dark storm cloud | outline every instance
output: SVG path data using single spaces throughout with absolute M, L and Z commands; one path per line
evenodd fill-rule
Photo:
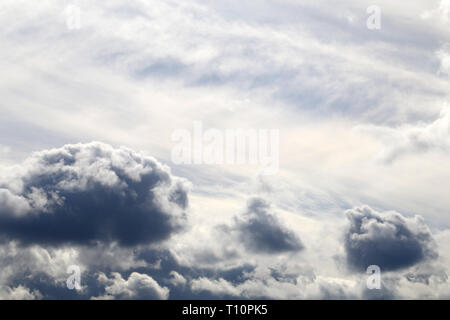
M 235 227 L 239 233 L 240 238 L 248 249 L 252 251 L 272 254 L 293 251 L 298 251 L 303 249 L 303 245 L 295 233 L 283 226 L 276 217 L 275 215 L 270 212 L 270 204 L 263 199 L 259 198 L 254 198 L 249 201 L 247 210 L 242 216 L 235 219 Z
M 383 270 L 395 270 L 412 266 L 420 262 L 437 257 L 435 246 L 431 233 L 420 217 L 410 218 L 405 218 L 401 214 L 394 212 L 379 213 L 366 206 L 361 208 L 357 208 L 347 211 L 347 217 L 350 221 L 350 225 L 345 236 L 345 247 L 347 255 L 347 261 L 352 268 L 364 272 L 369 265 L 377 265 Z
M 108 145 L 96 142 L 87 144 L 67 145 L 58 149 L 47 150 L 33 154 L 18 170 L 14 178 L 0 184 L 0 236 L 10 239 L 16 239 L 24 243 L 40 243 L 56 245 L 66 243 L 75 243 L 86 244 L 94 241 L 109 242 L 115 241 L 123 245 L 133 245 L 158 241 L 165 239 L 182 226 L 188 201 L 187 189 L 184 181 L 171 175 L 170 170 L 152 158 L 125 148 L 116 149 Z

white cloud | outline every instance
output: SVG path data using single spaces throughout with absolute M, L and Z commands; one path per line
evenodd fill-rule
M 445 44 L 440 50 L 436 52 L 436 54 L 440 62 L 440 66 L 439 73 L 449 76 L 450 76 L 450 44 Z
M 178 286 L 182 286 L 186 285 L 187 281 L 182 275 L 175 271 L 171 271 L 170 274 L 171 278 L 170 281 L 173 285 Z
M 431 10 L 424 11 L 421 16 L 424 19 L 436 19 L 440 22 L 444 24 L 446 24 L 450 22 L 450 1 L 448 0 L 440 0 L 438 7 L 435 8 Z
M 299 275 L 291 281 L 279 281 L 272 277 L 269 272 L 271 270 L 267 269 L 257 274 L 250 275 L 248 279 L 243 282 L 238 284 L 234 284 L 224 279 L 213 280 L 205 278 L 200 278 L 192 280 L 190 285 L 193 291 L 198 292 L 204 291 L 213 293 L 219 297 L 243 297 L 249 299 L 267 298 L 274 299 L 356 299 L 361 293 L 361 289 L 357 281 L 338 278 L 333 278 L 320 276 L 314 277 Z
M 1 287 L 0 285 L 0 300 L 33 300 L 40 299 L 42 296 L 39 291 L 34 290 L 34 291 L 22 286 L 19 286 L 15 288 L 5 287 Z
M 431 151 L 441 151 L 447 153 L 450 151 L 450 107 L 444 107 L 441 111 L 439 118 L 430 123 L 424 123 L 417 125 L 404 125 L 398 128 L 394 128 L 371 126 L 364 126 L 356 128 L 360 131 L 371 134 L 376 138 L 380 138 L 385 143 L 385 149 L 380 156 L 381 159 L 388 162 L 391 162 L 402 156 L 410 154 L 422 154 Z
M 119 273 L 112 273 L 112 278 L 108 278 L 105 274 L 101 273 L 99 276 L 99 282 L 105 284 L 105 292 L 107 294 L 98 298 L 107 299 L 113 298 L 118 299 L 151 299 L 166 300 L 169 296 L 169 289 L 165 287 L 161 287 L 154 279 L 144 274 L 140 274 L 136 272 L 132 272 L 126 281 Z

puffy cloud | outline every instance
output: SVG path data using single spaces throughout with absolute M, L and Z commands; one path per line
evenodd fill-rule
M 209 292 L 216 297 L 225 298 L 268 299 L 356 299 L 361 291 L 357 281 L 348 280 L 331 277 L 317 276 L 313 274 L 298 272 L 293 279 L 289 280 L 283 279 L 278 279 L 272 275 L 273 269 L 260 267 L 255 271 L 247 274 L 246 279 L 239 283 L 233 283 L 223 278 L 215 279 L 200 277 L 191 281 L 190 285 L 193 292 Z
M 270 204 L 262 198 L 255 197 L 248 202 L 247 209 L 242 216 L 235 217 L 234 225 L 225 229 L 233 232 L 237 232 L 239 238 L 248 250 L 260 253 L 274 254 L 286 252 L 295 252 L 303 249 L 303 245 L 298 236 L 292 231 L 284 226 L 271 211 Z
M 31 290 L 27 288 L 22 286 L 19 286 L 15 288 L 5 287 L 0 287 L 0 300 L 32 300 L 41 299 L 42 297 L 41 293 L 40 292 L 36 290 L 32 291 Z
M 77 263 L 79 252 L 73 248 L 45 248 L 38 245 L 34 246 L 23 247 L 12 241 L 5 244 L 0 245 L 0 268 L 2 271 L 0 275 L 0 284 L 6 283 L 15 278 L 29 278 L 33 274 L 47 274 L 55 281 L 63 281 L 66 277 L 66 271 L 68 266 Z
M 443 269 L 438 269 L 428 266 L 428 270 L 414 270 L 408 273 L 401 278 L 397 280 L 396 284 L 397 290 L 397 297 L 407 299 L 450 299 L 450 284 L 447 272 Z
M 46 248 L 39 245 L 28 246 L 24 247 L 13 241 L 9 241 L 8 243 L 0 245 L 0 282 L 0 298 L 10 299 L 9 296 L 22 294 L 22 299 L 36 299 L 40 298 L 53 299 L 59 299 L 78 298 L 85 290 L 85 281 L 87 277 L 86 267 L 79 259 L 80 250 L 76 248 L 70 247 Z M 79 266 L 82 273 L 82 284 L 83 290 L 79 291 L 71 290 L 67 289 L 66 282 L 68 275 L 67 270 L 70 265 L 75 265 Z
M 0 184 L 0 235 L 7 238 L 16 239 L 24 243 L 45 243 L 52 244 L 75 243 L 87 244 L 94 241 L 107 242 L 117 242 L 123 245 L 133 245 L 145 243 L 153 243 L 167 238 L 174 232 L 181 228 L 186 216 L 186 210 L 188 205 L 187 186 L 183 179 L 172 176 L 169 169 L 152 158 L 123 147 L 117 149 L 102 143 L 95 142 L 86 144 L 67 145 L 61 148 L 36 152 L 21 165 L 12 177 Z
M 31 210 L 29 202 L 24 198 L 20 196 L 14 194 L 7 189 L 0 189 L 0 214 L 12 214 L 20 216 Z
M 191 282 L 191 287 L 194 292 L 199 291 L 207 291 L 219 296 L 233 296 L 235 297 L 240 296 L 240 290 L 231 283 L 221 278 L 217 280 L 213 280 L 205 277 L 200 278 L 196 279 Z
M 96 299 L 141 299 L 166 300 L 169 296 L 169 289 L 166 287 L 162 287 L 151 277 L 145 274 L 141 274 L 136 272 L 132 272 L 126 281 L 119 273 L 112 273 L 112 278 L 108 278 L 103 272 L 98 277 L 98 281 L 106 285 L 105 289 L 106 295 L 93 298 Z
M 170 274 L 171 277 L 169 281 L 175 286 L 182 286 L 186 285 L 187 281 L 184 276 L 175 271 L 171 271 Z
M 401 271 L 397 272 L 383 273 L 381 279 L 382 285 L 380 290 L 370 290 L 366 288 L 363 291 L 362 298 L 367 299 L 450 299 L 450 289 L 447 271 L 438 264 L 424 263 L 410 268 L 405 272 Z
M 365 271 L 369 265 L 377 265 L 383 270 L 395 270 L 412 266 L 421 262 L 436 258 L 437 254 L 434 241 L 428 228 L 421 217 L 407 218 L 396 212 L 389 212 L 379 213 L 367 206 L 351 209 L 346 212 L 350 225 L 345 236 L 345 248 L 347 256 L 347 261 L 350 266 L 359 271 Z

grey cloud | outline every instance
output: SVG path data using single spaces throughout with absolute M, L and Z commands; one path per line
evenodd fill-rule
M 93 242 L 117 242 L 122 245 L 133 245 L 158 242 L 167 238 L 181 228 L 186 217 L 186 208 L 188 204 L 187 186 L 183 179 L 172 176 L 169 169 L 152 158 L 123 147 L 117 149 L 105 144 L 95 142 L 87 144 L 67 145 L 61 148 L 37 152 L 25 161 L 13 178 L 0 184 L 0 237 L 18 240 L 23 243 L 38 243 L 58 245 L 65 243 L 87 244 Z
M 409 273 L 405 275 L 405 277 L 409 282 L 418 283 L 422 283 L 428 285 L 430 285 L 430 278 L 434 277 L 436 278 L 442 282 L 446 282 L 448 279 L 448 275 L 445 273 L 443 273 L 436 275 L 429 273 L 416 274 L 414 273 Z
M 263 253 L 273 254 L 285 252 L 293 252 L 303 250 L 303 245 L 298 236 L 292 231 L 283 226 L 274 214 L 271 211 L 270 204 L 262 198 L 253 198 L 248 203 L 246 212 L 240 217 L 235 217 L 235 224 L 234 228 L 238 231 L 239 236 L 246 248 L 252 251 Z
M 408 271 L 407 273 L 403 275 L 406 280 L 413 283 L 420 283 L 425 284 L 428 286 L 434 282 L 441 283 L 446 283 L 449 279 L 446 270 L 439 265 L 425 264 L 426 265 L 418 266 L 413 269 Z
M 379 213 L 367 206 L 359 208 L 355 208 L 346 212 L 350 225 L 345 236 L 345 248 L 347 256 L 347 261 L 350 267 L 363 272 L 370 265 L 377 265 L 383 270 L 395 270 L 405 268 L 437 257 L 434 241 L 430 232 L 421 217 L 407 218 L 396 212 L 391 212 Z
M 440 41 L 440 36 L 414 24 L 397 24 L 386 16 L 383 21 L 384 27 L 376 33 L 369 31 L 364 26 L 366 16 L 364 7 L 340 5 L 336 12 L 324 10 L 327 6 L 290 5 L 275 3 L 263 5 L 250 2 L 234 6 L 215 4 L 180 5 L 176 3 L 141 4 L 133 1 L 124 6 L 91 4 L 83 10 L 101 12 L 109 19 L 97 19 L 94 24 L 112 26 L 119 22 L 126 22 L 127 28 L 108 33 L 109 28 L 92 28 L 90 33 L 83 33 L 83 40 L 87 45 L 73 47 L 57 57 L 69 60 L 75 49 L 77 55 L 120 72 L 126 72 L 140 79 L 149 77 L 158 81 L 168 78 L 184 82 L 187 86 L 226 85 L 242 89 L 246 92 L 263 89 L 295 108 L 301 108 L 323 116 L 337 112 L 352 116 L 364 114 L 365 121 L 390 121 L 395 117 L 397 122 L 404 118 L 404 112 L 410 113 L 408 108 L 393 111 L 391 105 L 398 103 L 396 91 L 406 92 L 424 102 L 424 97 L 440 98 L 446 93 L 430 83 L 407 78 L 400 72 L 390 72 L 389 81 L 379 81 L 386 78 L 385 69 L 391 67 L 388 61 L 399 61 L 416 70 L 417 66 L 429 67 L 429 53 Z M 45 40 L 49 33 L 54 36 L 54 29 L 40 24 L 41 15 L 26 18 L 10 13 L 4 17 L 14 17 L 14 22 L 21 27 L 10 31 L 8 40 L 17 39 L 39 48 L 39 44 L 49 45 Z M 371 53 L 381 66 L 374 69 L 366 67 L 365 53 Z M 39 13 L 52 21 L 54 14 L 59 8 L 49 8 Z M 358 24 L 348 23 L 347 14 L 359 16 Z M 361 40 L 367 44 L 367 51 L 358 56 Z M 408 82 L 408 86 L 397 86 L 393 93 L 392 84 Z M 411 85 L 427 92 L 422 94 L 410 89 Z M 398 43 L 413 50 L 396 50 Z M 388 50 L 380 50 L 379 41 L 386 43 Z M 19 30 L 38 30 L 39 26 L 40 33 L 24 33 Z M 66 41 L 66 30 L 62 27 L 60 37 Z M 136 36 L 142 32 L 153 35 L 149 37 Z M 294 31 L 288 22 L 293 23 L 300 30 Z M 242 5 L 252 12 L 242 12 Z M 337 48 L 328 45 L 331 39 Z M 170 47 L 165 46 L 166 42 L 174 43 Z M 356 67 L 349 69 L 348 62 Z M 42 41 L 35 43 L 36 37 Z

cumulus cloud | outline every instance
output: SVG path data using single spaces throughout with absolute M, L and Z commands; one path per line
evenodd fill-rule
M 407 218 L 396 212 L 388 212 L 380 213 L 367 206 L 347 210 L 346 214 L 350 224 L 345 236 L 345 249 L 349 266 L 359 271 L 364 272 L 369 265 L 377 265 L 383 270 L 395 270 L 409 267 L 417 264 L 421 262 L 436 258 L 437 254 L 434 241 L 428 228 L 421 217 Z
M 0 185 L 0 235 L 7 238 L 16 239 L 24 243 L 46 243 L 50 244 L 77 243 L 86 244 L 94 241 L 107 242 L 117 242 L 123 245 L 133 245 L 145 243 L 153 243 L 167 238 L 182 227 L 188 205 L 187 186 L 183 179 L 172 176 L 169 169 L 153 158 L 123 147 L 115 148 L 103 143 L 94 143 L 67 145 L 61 148 L 42 151 L 35 153 L 18 168 L 13 176 Z
M 249 200 L 246 211 L 241 216 L 235 217 L 235 223 L 228 230 L 232 232 L 236 232 L 239 238 L 248 250 L 259 253 L 276 254 L 286 252 L 295 252 L 303 249 L 303 245 L 299 237 L 292 231 L 283 225 L 271 210 L 270 203 L 261 198 L 256 197 Z
M 447 273 L 444 268 L 438 264 L 433 263 L 423 263 L 403 271 L 387 273 L 382 273 L 382 285 L 380 290 L 370 290 L 365 288 L 362 293 L 362 298 L 367 299 L 449 299 L 450 295 L 450 287 Z
M 14 288 L 6 287 L 0 287 L 0 300 L 33 300 L 40 299 L 42 298 L 42 294 L 37 290 L 33 290 L 33 291 L 27 288 L 20 285 L 20 286 Z
M 190 282 L 191 289 L 195 292 L 211 292 L 215 297 L 228 298 L 265 299 L 354 299 L 360 294 L 359 283 L 355 281 L 342 279 L 331 277 L 317 276 L 309 273 L 304 274 L 300 271 L 290 280 L 277 278 L 273 276 L 273 269 L 260 267 L 256 270 L 246 275 L 246 279 L 239 283 L 233 283 L 223 278 L 213 279 L 202 277 L 194 279 Z
M 166 287 L 162 287 L 151 277 L 145 274 L 141 274 L 136 272 L 132 272 L 126 281 L 119 273 L 112 273 L 112 278 L 108 278 L 103 272 L 98 276 L 98 281 L 106 286 L 105 289 L 106 294 L 99 297 L 94 297 L 94 299 L 140 299 L 163 300 L 167 300 L 169 296 L 169 289 Z
M 171 271 L 170 274 L 171 277 L 169 281 L 175 286 L 182 286 L 186 285 L 187 281 L 184 276 L 175 271 Z

